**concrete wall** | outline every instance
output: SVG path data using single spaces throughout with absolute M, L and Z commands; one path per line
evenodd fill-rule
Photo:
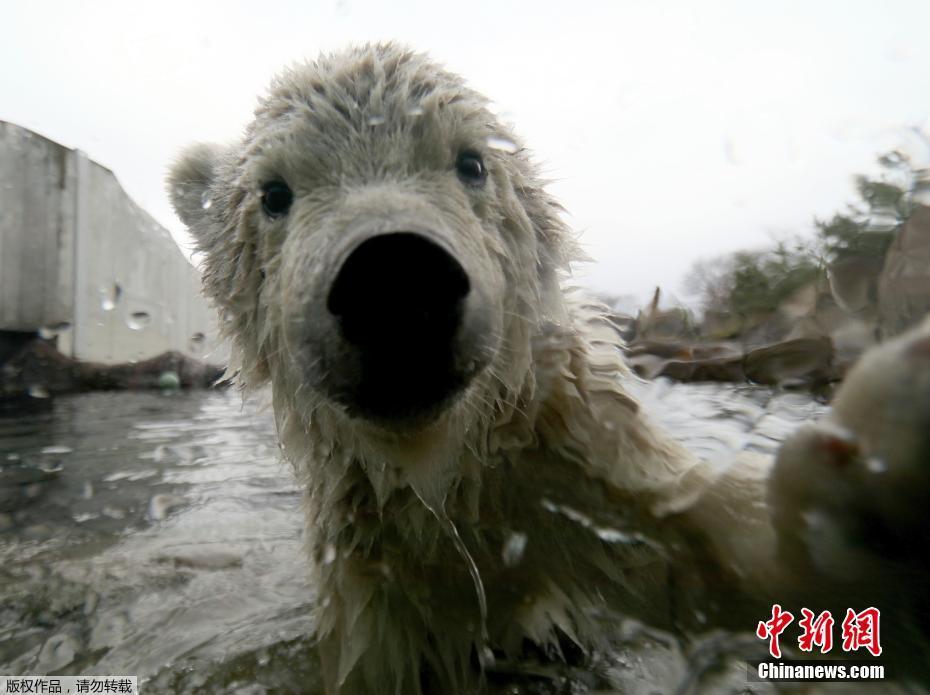
M 15 125 L 0 122 L 0 330 L 16 331 L 57 330 L 60 351 L 83 360 L 118 362 L 147 358 L 171 349 L 217 362 L 225 361 L 225 347 L 218 344 L 215 312 L 200 295 L 200 275 L 183 256 L 167 231 L 127 196 L 112 173 L 75 150 L 70 150 Z
M 0 329 L 26 331 L 71 320 L 74 305 L 72 288 L 73 268 L 75 158 L 70 150 L 29 131 L 0 121 Z

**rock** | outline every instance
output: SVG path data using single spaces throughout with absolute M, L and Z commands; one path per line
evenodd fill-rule
M 683 361 L 673 360 L 666 362 L 657 376 L 665 376 L 680 381 L 706 381 L 741 382 L 745 380 L 742 356 L 724 357 Z
M 791 380 L 803 379 L 809 382 L 828 382 L 834 375 L 832 366 L 833 356 L 833 346 L 829 337 L 822 338 L 804 338 L 789 341 L 750 351 L 743 360 L 743 366 L 746 377 L 756 383 L 774 385 Z
M 854 256 L 831 264 L 828 271 L 831 292 L 838 305 L 850 315 L 866 319 L 874 318 L 877 307 L 878 292 L 877 287 L 884 260 L 883 256 Z
M 664 376 L 681 381 L 743 381 L 742 364 L 742 351 L 739 346 L 733 343 L 714 343 L 690 345 L 676 342 L 666 342 L 643 340 L 630 345 L 627 350 L 627 360 L 632 369 L 640 376 L 651 379 L 660 376 Z

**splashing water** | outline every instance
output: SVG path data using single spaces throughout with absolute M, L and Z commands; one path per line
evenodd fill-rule
M 502 549 L 502 560 L 507 567 L 516 567 L 521 561 L 524 554 L 528 538 L 526 534 L 521 532 L 513 532 L 508 537 Z

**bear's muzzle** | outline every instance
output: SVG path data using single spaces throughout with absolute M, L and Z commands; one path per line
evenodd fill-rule
M 427 424 L 436 418 L 489 362 L 495 351 L 497 340 L 484 292 L 473 284 L 472 277 L 446 240 L 432 230 L 384 230 L 377 227 L 346 235 L 333 255 L 328 288 L 324 290 L 327 333 L 320 341 L 324 368 L 318 382 L 328 397 L 343 406 L 350 416 L 363 418 L 392 429 L 410 429 Z

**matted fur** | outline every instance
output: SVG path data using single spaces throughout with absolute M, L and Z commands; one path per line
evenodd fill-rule
M 278 429 L 286 455 L 306 491 L 307 534 L 318 598 L 318 630 L 327 686 L 332 693 L 418 693 L 425 682 L 440 693 L 470 693 L 480 686 L 473 659 L 490 647 L 516 658 L 526 640 L 555 645 L 558 630 L 586 647 L 598 643 L 595 616 L 604 602 L 659 626 L 687 631 L 703 621 L 752 629 L 780 588 L 792 585 L 775 561 L 775 536 L 764 501 L 769 462 L 746 458 L 719 475 L 651 426 L 625 391 L 620 339 L 600 308 L 562 287 L 570 263 L 580 252 L 518 137 L 492 115 L 484 98 L 422 55 L 389 44 L 360 47 L 291 68 L 276 78 L 240 142 L 225 148 L 201 145 L 189 149 L 173 168 L 168 190 L 204 255 L 204 289 L 219 308 L 232 343 L 239 382 L 247 391 L 271 382 Z M 330 251 L 344 229 L 359 219 L 415 219 L 443 229 L 491 299 L 498 346 L 487 367 L 433 424 L 405 432 L 389 431 L 353 417 L 323 396 L 306 375 L 315 358 L 303 337 L 314 317 L 306 311 Z M 260 211 L 260 186 L 281 177 L 294 189 L 295 201 L 287 217 L 272 221 Z M 465 187 L 454 173 L 455 156 L 463 147 L 480 151 L 490 172 L 484 189 Z M 482 627 L 477 586 L 468 568 L 472 558 L 487 592 L 487 625 Z M 504 551 L 514 539 L 527 539 L 522 554 Z

